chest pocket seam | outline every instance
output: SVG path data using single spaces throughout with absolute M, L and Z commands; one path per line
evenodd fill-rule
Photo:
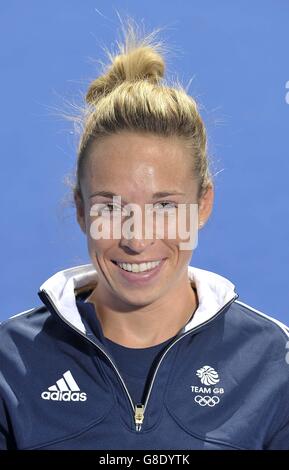
M 207 437 L 203 435 L 203 436 L 193 432 L 189 429 L 186 426 L 169 408 L 166 402 L 164 405 L 166 409 L 174 421 L 186 432 L 192 436 L 204 442 L 207 442 L 215 444 L 219 444 L 224 446 L 228 446 L 234 449 L 239 450 L 251 450 L 246 447 L 241 447 L 231 442 L 228 442 L 217 439 L 211 438 L 207 438 Z

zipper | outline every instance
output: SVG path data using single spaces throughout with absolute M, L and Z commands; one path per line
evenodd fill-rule
M 180 336 L 169 345 L 161 357 L 154 371 L 150 384 L 148 392 L 146 396 L 144 404 L 140 403 L 134 404 L 134 403 L 126 385 L 116 365 L 109 355 L 101 347 L 79 330 L 76 328 L 63 317 L 57 308 L 47 292 L 44 289 L 38 292 L 41 298 L 43 293 L 46 300 L 52 307 L 62 321 L 75 331 L 76 333 L 80 335 L 96 347 L 103 353 L 112 365 L 126 393 L 133 411 L 135 427 L 135 431 L 141 431 L 142 425 L 144 420 L 144 416 L 155 380 L 159 368 L 164 358 L 171 348 L 183 338 L 189 334 L 196 331 L 211 322 L 222 313 L 222 311 L 237 299 L 240 296 L 237 294 L 231 299 L 212 317 L 203 323 L 185 333 Z
M 144 405 L 142 404 L 136 404 L 135 407 L 135 413 L 134 417 L 135 419 L 136 431 L 140 431 L 144 418 Z

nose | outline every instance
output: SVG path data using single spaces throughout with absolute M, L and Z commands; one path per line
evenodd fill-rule
M 140 239 L 134 237 L 129 239 L 130 238 L 126 238 L 122 237 L 120 241 L 120 246 L 127 251 L 132 251 L 136 253 L 141 253 L 147 249 L 150 246 L 154 244 L 154 240 Z
M 122 226 L 122 234 L 120 242 L 120 246 L 125 249 L 132 251 L 136 253 L 140 253 L 144 251 L 149 247 L 155 243 L 155 236 L 153 226 L 146 226 L 151 223 L 150 219 L 146 220 L 146 212 L 143 207 L 136 206 L 134 205 L 132 210 L 133 216 L 133 220 L 129 223 L 125 222 Z M 131 215 L 131 212 L 128 214 Z

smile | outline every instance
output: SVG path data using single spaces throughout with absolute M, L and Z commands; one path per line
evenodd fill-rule
M 114 263 L 118 265 L 123 270 L 135 273 L 144 272 L 149 271 L 157 267 L 161 262 L 161 260 L 156 260 L 156 261 L 137 263 L 126 263 L 114 261 Z

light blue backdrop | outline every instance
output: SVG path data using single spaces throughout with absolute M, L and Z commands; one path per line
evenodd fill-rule
M 162 1 L 158 0 L 130 1 L 67 0 L 43 2 L 35 0 L 10 0 L 0 4 L 0 35 L 1 191 L 1 319 L 41 304 L 36 292 L 43 281 L 58 270 L 78 264 L 89 262 L 85 239 L 75 221 L 73 209 L 66 206 L 63 200 L 68 191 L 63 182 L 64 175 L 73 170 L 76 143 L 69 124 L 55 117 L 50 108 L 63 107 L 63 99 L 73 100 L 96 73 L 95 59 L 105 59 L 100 46 L 110 46 L 116 38 L 116 30 L 119 26 L 116 10 L 122 15 L 129 14 L 139 21 L 143 19 L 148 30 L 158 26 L 168 26 L 163 36 L 178 52 L 170 58 L 169 71 L 176 72 L 184 85 L 194 76 L 189 90 L 202 105 L 202 112 L 209 132 L 209 149 L 214 161 L 216 193 L 214 212 L 208 224 L 200 234 L 199 243 L 192 260 L 193 265 L 222 274 L 236 284 L 241 300 L 288 323 L 289 257 L 289 209 L 288 186 L 289 164 L 288 146 L 289 106 L 286 101 L 286 84 L 289 79 L 289 0 L 202 0 Z

